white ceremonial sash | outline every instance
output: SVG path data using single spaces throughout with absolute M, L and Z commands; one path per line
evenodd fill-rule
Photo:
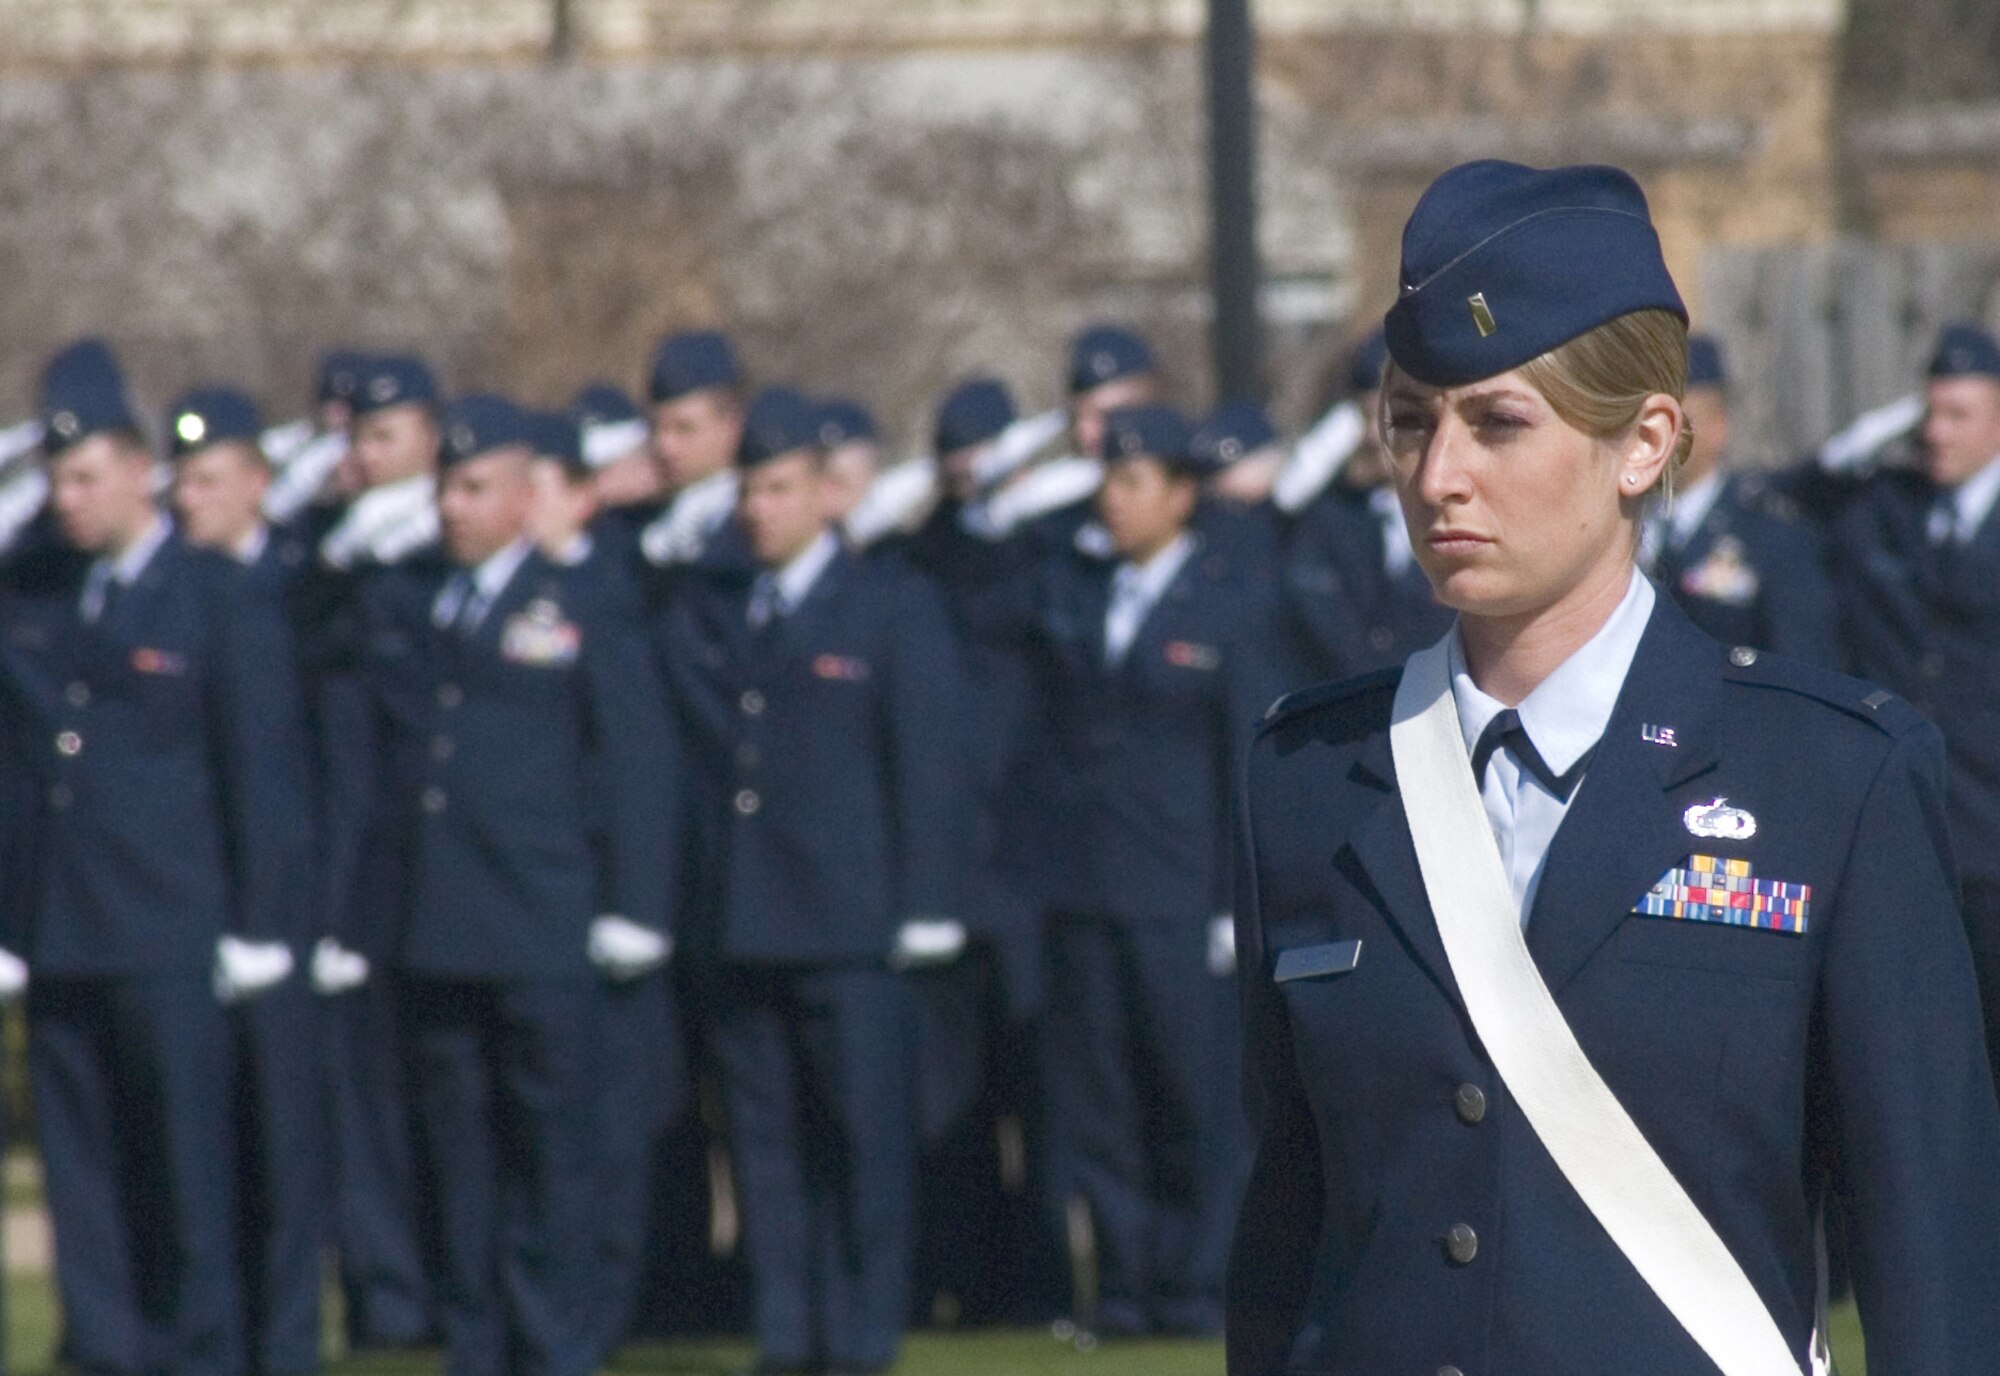
M 1802 1367 L 1741 1267 L 1590 1063 L 1532 959 L 1492 831 L 1475 784 L 1451 690 L 1446 644 L 1442 641 L 1410 657 L 1395 699 L 1390 737 L 1394 766 L 1423 880 L 1454 978 L 1477 1036 L 1532 1127 L 1568 1181 L 1637 1272 L 1725 1376 L 1799 1376 Z M 1814 1371 L 1824 1370 L 1817 1333 L 1811 1358 Z

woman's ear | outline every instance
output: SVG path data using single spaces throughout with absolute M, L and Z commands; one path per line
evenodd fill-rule
M 1682 459 L 1685 446 L 1685 416 L 1680 402 L 1669 394 L 1655 393 L 1646 398 L 1621 447 L 1619 484 L 1621 496 L 1636 497 L 1651 491 L 1668 471 Z

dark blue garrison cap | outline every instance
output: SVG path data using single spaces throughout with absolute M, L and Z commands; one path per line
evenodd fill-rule
M 818 410 L 803 393 L 789 386 L 771 386 L 758 393 L 748 407 L 735 463 L 742 468 L 752 468 L 798 450 L 816 447 L 818 442 Z
M 413 357 L 390 356 L 370 359 L 359 372 L 351 403 L 354 414 L 359 416 L 405 404 L 435 405 L 440 398 L 434 375 L 422 361 Z
M 947 393 L 939 405 L 934 436 L 936 453 L 943 455 L 991 440 L 1013 423 L 1017 415 L 1013 399 L 1004 384 L 992 378 L 974 378 L 960 383 Z
M 43 367 L 40 395 L 43 410 L 54 409 L 51 403 L 59 396 L 74 398 L 88 391 L 105 390 L 123 394 L 126 389 L 122 370 L 110 346 L 102 338 L 89 337 L 74 341 L 50 357 Z
M 1991 335 L 1979 326 L 1967 323 L 1958 323 L 1944 327 L 1926 373 L 1932 378 L 1946 378 L 1964 376 L 1980 376 L 2000 378 L 2000 347 Z
M 1641 187 L 1622 169 L 1590 165 L 1541 170 L 1489 159 L 1463 164 L 1441 175 L 1422 196 L 1404 229 L 1399 299 L 1384 319 L 1388 351 L 1402 371 L 1431 386 L 1457 386 L 1511 370 L 1620 315 L 1648 308 L 1669 310 L 1686 322 L 1687 312 L 1667 268 Z
M 1114 409 L 1105 416 L 1105 456 L 1108 463 L 1149 456 L 1176 472 L 1199 475 L 1211 471 L 1213 465 L 1197 457 L 1193 449 L 1194 429 L 1179 412 L 1168 406 L 1146 405 Z
M 41 418 L 43 428 L 42 451 L 51 459 L 94 435 L 112 432 L 141 433 L 141 427 L 122 389 L 99 379 L 72 379 L 46 391 Z
M 591 471 L 584 458 L 580 423 L 570 414 L 558 411 L 531 410 L 524 413 L 523 419 L 528 433 L 530 445 L 537 456 L 557 461 L 572 476 L 586 476 Z
M 347 349 L 333 349 L 323 355 L 320 361 L 316 396 L 319 403 L 323 404 L 334 401 L 351 402 L 369 365 L 368 357 L 358 351 Z
M 714 387 L 739 387 L 742 381 L 741 371 L 734 349 L 727 337 L 717 331 L 692 331 L 667 336 L 656 346 L 649 374 L 649 397 L 655 403 L 666 402 L 694 392 Z
M 1083 331 L 1072 341 L 1070 363 L 1070 392 L 1078 394 L 1127 377 L 1157 372 L 1157 362 L 1147 343 L 1131 331 L 1111 325 L 1094 325 Z
M 588 385 L 580 390 L 570 404 L 569 415 L 580 425 L 597 425 L 624 422 L 643 419 L 638 407 L 623 390 L 614 385 L 600 382 Z
M 1226 467 L 1246 455 L 1275 443 L 1280 434 L 1261 406 L 1252 402 L 1233 402 L 1220 407 L 1194 433 L 1190 447 L 1196 460 L 1212 469 Z
M 1725 387 L 1729 383 L 1725 359 L 1720 341 L 1709 334 L 1691 334 L 1687 340 L 1688 366 L 1685 386 L 1689 388 L 1704 386 Z
M 1378 326 L 1369 331 L 1356 347 L 1349 361 L 1349 386 L 1354 393 L 1361 394 L 1373 391 L 1380 387 L 1388 353 L 1384 329 Z
M 168 411 L 168 443 L 170 457 L 177 459 L 213 445 L 232 442 L 257 443 L 263 428 L 256 403 L 245 392 L 229 387 L 202 387 L 183 394 Z
M 818 441 L 824 447 L 830 449 L 852 442 L 872 442 L 878 437 L 874 417 L 864 405 L 850 398 L 832 397 L 821 401 L 818 412 Z
M 438 463 L 442 470 L 501 448 L 519 446 L 534 447 L 526 414 L 510 400 L 494 394 L 472 394 L 457 399 L 445 407 L 440 417 L 442 440 Z

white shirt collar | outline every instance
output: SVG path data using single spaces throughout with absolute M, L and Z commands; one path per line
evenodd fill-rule
M 505 589 L 532 548 L 531 542 L 523 537 L 494 553 L 470 570 L 473 586 L 480 600 L 489 608 Z
M 830 530 L 824 530 L 807 548 L 779 569 L 771 572 L 783 612 L 789 613 L 801 604 L 839 551 L 839 542 Z
M 1956 538 L 1961 541 L 1969 539 L 1983 526 L 2000 496 L 2000 455 L 1996 455 L 1984 467 L 1951 490 L 1950 496 L 1956 515 Z
M 135 583 L 173 530 L 173 523 L 169 517 L 156 513 L 148 530 L 144 533 L 115 558 L 99 562 L 109 569 L 109 576 L 123 586 L 130 587 Z
M 259 521 L 232 552 L 234 558 L 243 565 L 254 565 L 260 560 L 269 544 L 269 525 Z
M 1195 537 L 1185 530 L 1141 565 L 1126 561 L 1119 564 L 1114 578 L 1131 592 L 1143 606 L 1150 607 L 1160 599 L 1194 551 Z
M 1635 568 L 1625 595 L 1600 630 L 1536 687 L 1516 708 L 1531 742 L 1554 772 L 1564 774 L 1603 736 L 1656 602 L 1652 583 Z M 1457 624 L 1450 633 L 1448 650 L 1454 697 L 1468 752 L 1474 749 L 1486 726 L 1504 707 L 1474 685 L 1466 665 Z
M 555 556 L 556 562 L 568 567 L 578 567 L 590 558 L 594 550 L 594 540 L 591 534 L 586 530 L 580 531 L 567 542 L 561 552 Z

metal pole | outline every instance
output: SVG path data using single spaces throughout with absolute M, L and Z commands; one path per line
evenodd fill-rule
M 1217 401 L 1263 400 L 1262 332 L 1258 312 L 1260 275 L 1256 230 L 1256 172 L 1254 75 L 1255 45 L 1249 0 L 1209 0 L 1206 57 L 1210 137 L 1212 344 Z

